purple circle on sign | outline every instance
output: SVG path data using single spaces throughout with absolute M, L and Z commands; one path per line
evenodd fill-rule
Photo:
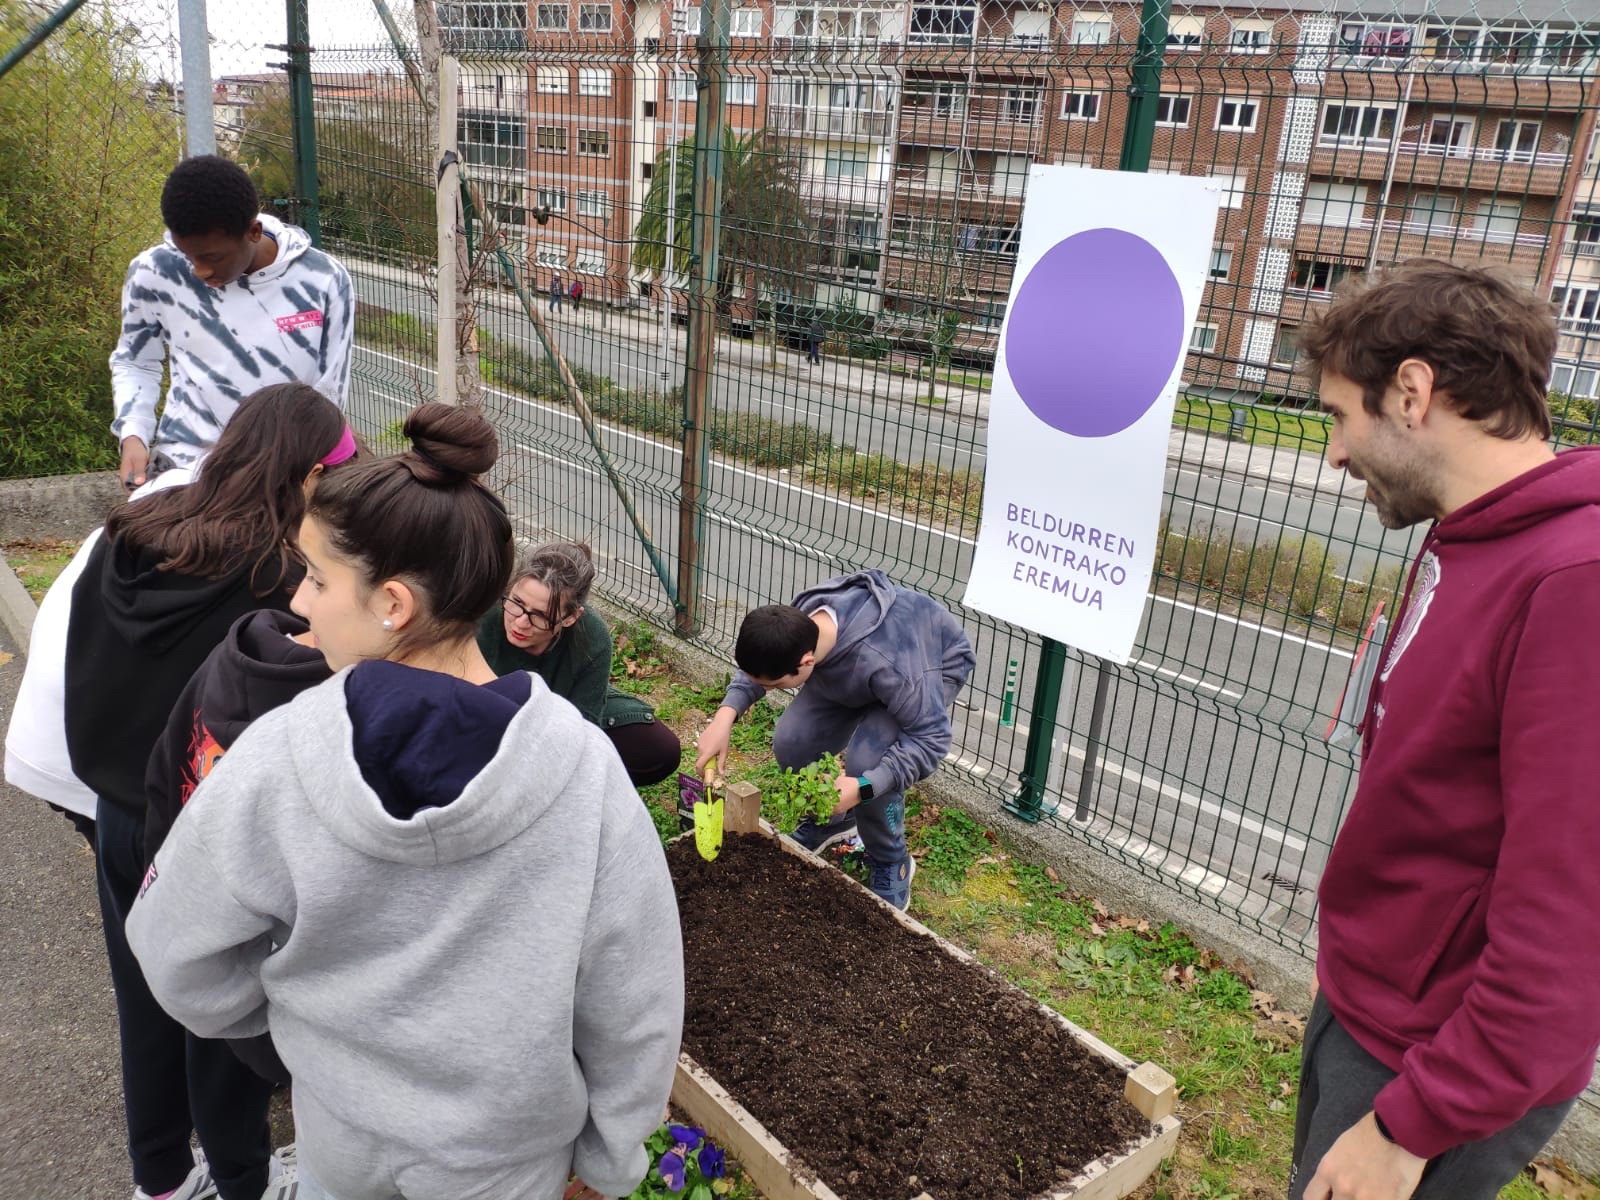
M 1144 415 L 1160 396 L 1184 348 L 1183 297 L 1176 277 L 1158 250 L 1144 239 L 1120 229 L 1098 228 L 1080 232 L 1056 244 L 1038 260 L 1019 289 L 1007 322 L 1005 349 L 1007 371 L 1027 408 L 1041 420 L 1064 433 L 1086 438 L 1104 437 L 1123 431 Z

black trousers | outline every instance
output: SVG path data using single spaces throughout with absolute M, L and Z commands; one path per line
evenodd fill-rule
M 196 1132 L 223 1200 L 258 1200 L 267 1186 L 271 1143 L 267 1108 L 274 1088 L 237 1058 L 225 1041 L 197 1038 L 166 1014 L 151 993 L 125 937 L 124 924 L 141 885 L 144 869 L 144 817 L 103 799 L 98 803 L 96 823 L 97 887 L 117 1008 L 129 1150 L 135 1182 L 152 1196 L 180 1187 L 193 1167 L 189 1134 Z
M 1333 1142 L 1368 1113 L 1378 1092 L 1397 1076 L 1360 1046 L 1335 1018 L 1320 993 L 1314 1003 L 1303 1041 L 1301 1082 L 1296 1121 L 1294 1155 L 1289 1197 L 1299 1200 Z M 1428 1163 L 1412 1200 L 1495 1200 L 1501 1189 L 1523 1171 L 1559 1127 L 1575 1101 L 1533 1109 L 1513 1125 L 1489 1137 L 1452 1148 Z

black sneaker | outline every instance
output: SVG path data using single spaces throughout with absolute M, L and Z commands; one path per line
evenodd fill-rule
M 800 846 L 818 855 L 827 848 L 855 836 L 857 831 L 856 811 L 852 809 L 823 825 L 810 817 L 805 818 L 790 835 Z

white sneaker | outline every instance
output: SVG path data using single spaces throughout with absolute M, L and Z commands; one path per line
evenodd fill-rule
M 217 1189 L 206 1162 L 197 1155 L 197 1162 L 184 1182 L 167 1200 L 203 1200 L 217 1195 Z M 133 1200 L 151 1200 L 151 1196 L 141 1187 L 136 1187 L 133 1196 Z

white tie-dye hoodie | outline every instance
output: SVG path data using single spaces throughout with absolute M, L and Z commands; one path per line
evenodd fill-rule
M 136 435 L 180 465 L 194 464 L 208 453 L 241 400 L 264 385 L 293 381 L 311 384 L 342 408 L 347 399 L 354 325 L 354 299 L 349 275 L 337 260 L 313 247 L 305 231 L 262 213 L 263 231 L 279 245 L 275 262 L 217 289 L 200 281 L 169 236 L 131 261 L 123 288 L 121 337 L 110 360 L 115 414 L 112 430 L 118 441 Z M 158 425 L 156 414 L 164 358 L 170 359 L 170 384 Z

